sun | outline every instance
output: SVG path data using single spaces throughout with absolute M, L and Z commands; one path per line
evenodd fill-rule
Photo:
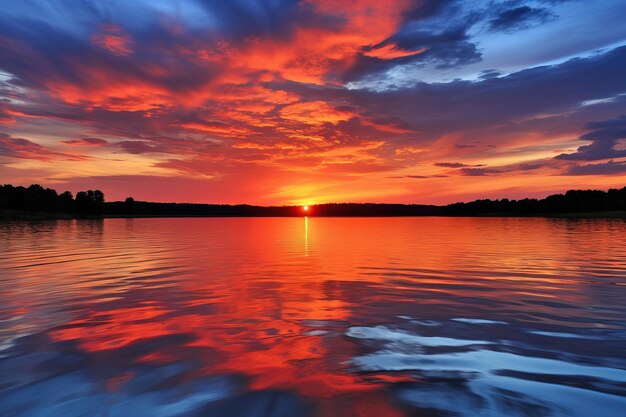
M 302 207 L 305 212 L 309 210 L 309 206 L 307 205 L 305 205 Z

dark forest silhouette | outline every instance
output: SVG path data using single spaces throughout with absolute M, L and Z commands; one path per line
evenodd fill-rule
M 71 192 L 67 191 L 58 194 L 56 190 L 48 188 L 44 188 L 36 183 L 26 188 L 27 187 L 7 185 L 0 186 L 0 210 L 7 210 L 15 212 L 30 213 L 57 213 L 71 215 L 87 216 L 102 215 L 104 211 L 105 204 L 104 195 L 100 190 L 95 190 L 81 191 L 77 193 L 75 199 Z
M 18 216 L 24 214 L 79 216 L 235 216 L 301 216 L 305 214 L 300 206 L 277 206 L 267 207 L 247 205 L 197 204 L 189 203 L 161 203 L 137 201 L 130 197 L 122 202 L 105 202 L 104 195 L 100 190 L 91 190 L 78 192 L 75 197 L 68 191 L 58 194 L 55 190 L 35 184 L 28 187 L 5 185 L 0 187 L 0 212 L 6 217 Z M 598 190 L 571 190 L 563 194 L 551 195 L 543 199 L 499 200 L 482 199 L 466 203 L 456 203 L 443 206 L 407 204 L 351 203 L 335 203 L 312 205 L 306 214 L 310 216 L 426 216 L 430 215 L 451 216 L 527 216 L 619 212 L 626 212 L 626 187 L 619 189 L 611 189 L 607 192 Z
M 469 215 L 502 214 L 532 215 L 545 214 L 602 212 L 626 210 L 626 187 L 619 189 L 611 189 L 606 192 L 599 190 L 570 190 L 563 194 L 555 194 L 542 199 L 532 199 L 510 200 L 506 199 L 496 200 L 483 199 L 465 203 L 455 203 L 442 207 L 442 214 L 447 215 Z

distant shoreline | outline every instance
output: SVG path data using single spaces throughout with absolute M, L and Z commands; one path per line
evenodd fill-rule
M 586 212 L 542 213 L 525 214 L 515 213 L 493 213 L 467 214 L 414 214 L 400 215 L 396 214 L 358 215 L 271 215 L 262 215 L 254 214 L 248 215 L 234 214 L 230 215 L 224 214 L 215 215 L 207 214 L 110 214 L 82 216 L 63 213 L 48 213 L 44 212 L 22 213 L 0 211 L 0 221 L 21 220 L 85 220 L 151 218 L 301 218 L 305 217 L 318 218 L 376 218 L 421 217 L 456 218 L 543 218 L 566 219 L 626 219 L 626 211 L 616 210 L 608 211 Z
M 129 196 L 125 201 L 106 202 L 104 194 L 99 190 L 80 191 L 74 196 L 69 190 L 60 194 L 55 190 L 35 184 L 28 187 L 7 185 L 0 186 L 0 219 L 67 219 L 192 217 L 418 217 L 430 216 L 451 217 L 521 217 L 568 218 L 626 218 L 626 188 L 603 190 L 570 190 L 562 194 L 554 194 L 542 199 L 526 199 L 515 200 L 503 199 L 495 200 L 485 199 L 442 205 L 375 203 L 327 203 L 304 206 L 258 206 L 242 204 L 161 203 L 136 200 Z

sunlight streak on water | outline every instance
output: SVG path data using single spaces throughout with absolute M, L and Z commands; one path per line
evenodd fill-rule
M 565 220 L 498 218 L 303 218 L 121 219 L 0 223 L 0 407 L 7 416 L 31 417 L 60 416 L 341 416 L 469 415 L 474 416 L 623 416 L 626 400 L 626 222 L 619 220 Z

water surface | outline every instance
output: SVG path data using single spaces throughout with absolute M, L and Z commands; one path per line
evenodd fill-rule
M 626 223 L 622 220 L 573 220 L 498 218 L 191 218 L 183 219 L 111 219 L 0 223 L 0 409 L 3 416 L 35 417 L 218 416 L 232 417 L 285 416 L 532 416 L 623 417 L 626 406 Z

